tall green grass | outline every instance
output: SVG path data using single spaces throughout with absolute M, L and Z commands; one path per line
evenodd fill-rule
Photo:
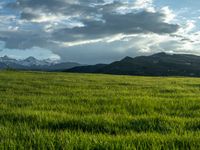
M 157 150 L 164 149 L 170 150 L 175 149 L 192 149 L 196 150 L 200 149 L 200 78 L 160 77 L 143 77 L 123 76 L 101 75 L 81 74 L 59 73 L 25 72 L 4 71 L 0 73 L 0 149 L 64 149 L 68 150 L 73 149 L 132 149 L 153 149 Z

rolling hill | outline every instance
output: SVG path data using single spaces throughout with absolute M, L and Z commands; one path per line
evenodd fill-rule
M 200 76 L 200 56 L 184 54 L 169 54 L 162 52 L 163 53 L 159 53 L 149 56 L 141 56 L 133 58 L 129 57 L 125 57 L 125 58 L 119 61 L 116 61 L 110 64 L 104 65 L 82 66 L 76 67 L 69 69 L 65 70 L 68 72 L 72 72 L 91 73 L 103 73 L 107 74 L 128 75 L 132 75 L 153 76 Z

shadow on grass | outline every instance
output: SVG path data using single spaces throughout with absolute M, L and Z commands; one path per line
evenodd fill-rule
M 136 119 L 120 118 L 113 121 L 107 120 L 101 117 L 101 118 L 96 117 L 92 118 L 91 117 L 87 118 L 88 117 L 72 118 L 59 118 L 47 118 L 43 118 L 39 116 L 33 115 L 31 115 L 7 114 L 2 117 L 1 117 L 2 122 L 4 120 L 10 123 L 15 125 L 16 124 L 25 123 L 29 126 L 34 129 L 43 129 L 53 131 L 65 130 L 78 131 L 86 132 L 91 133 L 107 133 L 113 135 L 120 134 L 124 134 L 130 132 L 156 132 L 162 134 L 167 134 L 173 132 L 179 132 L 180 130 L 185 128 L 189 130 L 192 128 L 196 129 L 196 128 L 200 129 L 200 126 L 192 126 L 186 123 L 187 127 L 182 126 L 180 122 L 178 121 L 173 121 L 169 119 L 163 119 L 159 117 L 139 118 Z

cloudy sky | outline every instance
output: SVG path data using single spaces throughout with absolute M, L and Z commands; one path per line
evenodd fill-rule
M 0 0 L 0 56 L 7 55 L 14 58 L 21 59 L 31 56 L 41 59 L 49 58 L 53 60 L 68 61 L 73 61 L 86 64 L 105 63 L 120 59 L 126 56 L 148 55 L 154 53 L 163 51 L 173 53 L 185 53 L 200 54 L 200 1 L 198 0 Z

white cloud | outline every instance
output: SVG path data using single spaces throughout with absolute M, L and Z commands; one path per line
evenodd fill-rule
M 192 31 L 193 31 L 194 28 L 195 30 L 196 24 L 195 26 L 196 21 L 192 20 L 188 20 L 186 24 L 185 32 L 188 33 Z
M 164 18 L 166 23 L 169 23 L 173 21 L 176 16 L 174 12 L 172 11 L 174 10 L 172 10 L 167 6 L 163 7 L 159 10 L 164 14 L 165 14 L 166 17 Z
M 20 28 L 17 26 L 9 26 L 8 29 L 10 31 L 16 31 Z
M 137 9 L 145 9 L 150 12 L 155 12 L 155 9 L 153 5 L 153 0 L 135 0 L 137 1 L 133 4 L 136 6 L 133 6 Z
M 67 47 L 71 47 L 80 45 L 84 45 L 89 44 L 101 42 L 104 40 L 102 39 L 96 39 L 94 40 L 84 40 L 80 41 L 68 42 L 63 42 L 55 41 L 53 42 L 62 45 L 60 46 Z
M 139 8 L 146 8 L 152 5 L 153 1 L 154 0 L 136 0 L 135 5 L 136 6 Z
M 116 12 L 120 14 L 124 14 L 129 13 L 134 11 L 143 10 L 150 12 L 156 12 L 156 8 L 155 10 L 153 3 L 153 0 L 138 0 L 134 1 L 120 1 L 124 4 L 120 6 L 118 8 L 117 6 Z
M 15 26 L 17 26 L 15 24 L 17 20 L 16 16 L 14 15 L 6 15 L 0 14 L 0 31 L 5 31 L 5 29 L 11 29 L 11 30 L 15 28 L 16 30 Z M 13 26 L 12 27 L 12 28 L 9 27 Z
M 2 57 L 6 55 L 12 58 L 19 59 L 24 59 L 30 56 L 32 56 L 38 59 L 42 59 L 40 60 L 47 59 L 56 60 L 60 60 L 60 56 L 56 54 L 55 54 L 51 51 L 50 50 L 38 47 L 34 47 L 30 49 L 21 50 L 19 49 L 9 49 L 5 48 L 5 43 L 0 41 L 0 57 Z

